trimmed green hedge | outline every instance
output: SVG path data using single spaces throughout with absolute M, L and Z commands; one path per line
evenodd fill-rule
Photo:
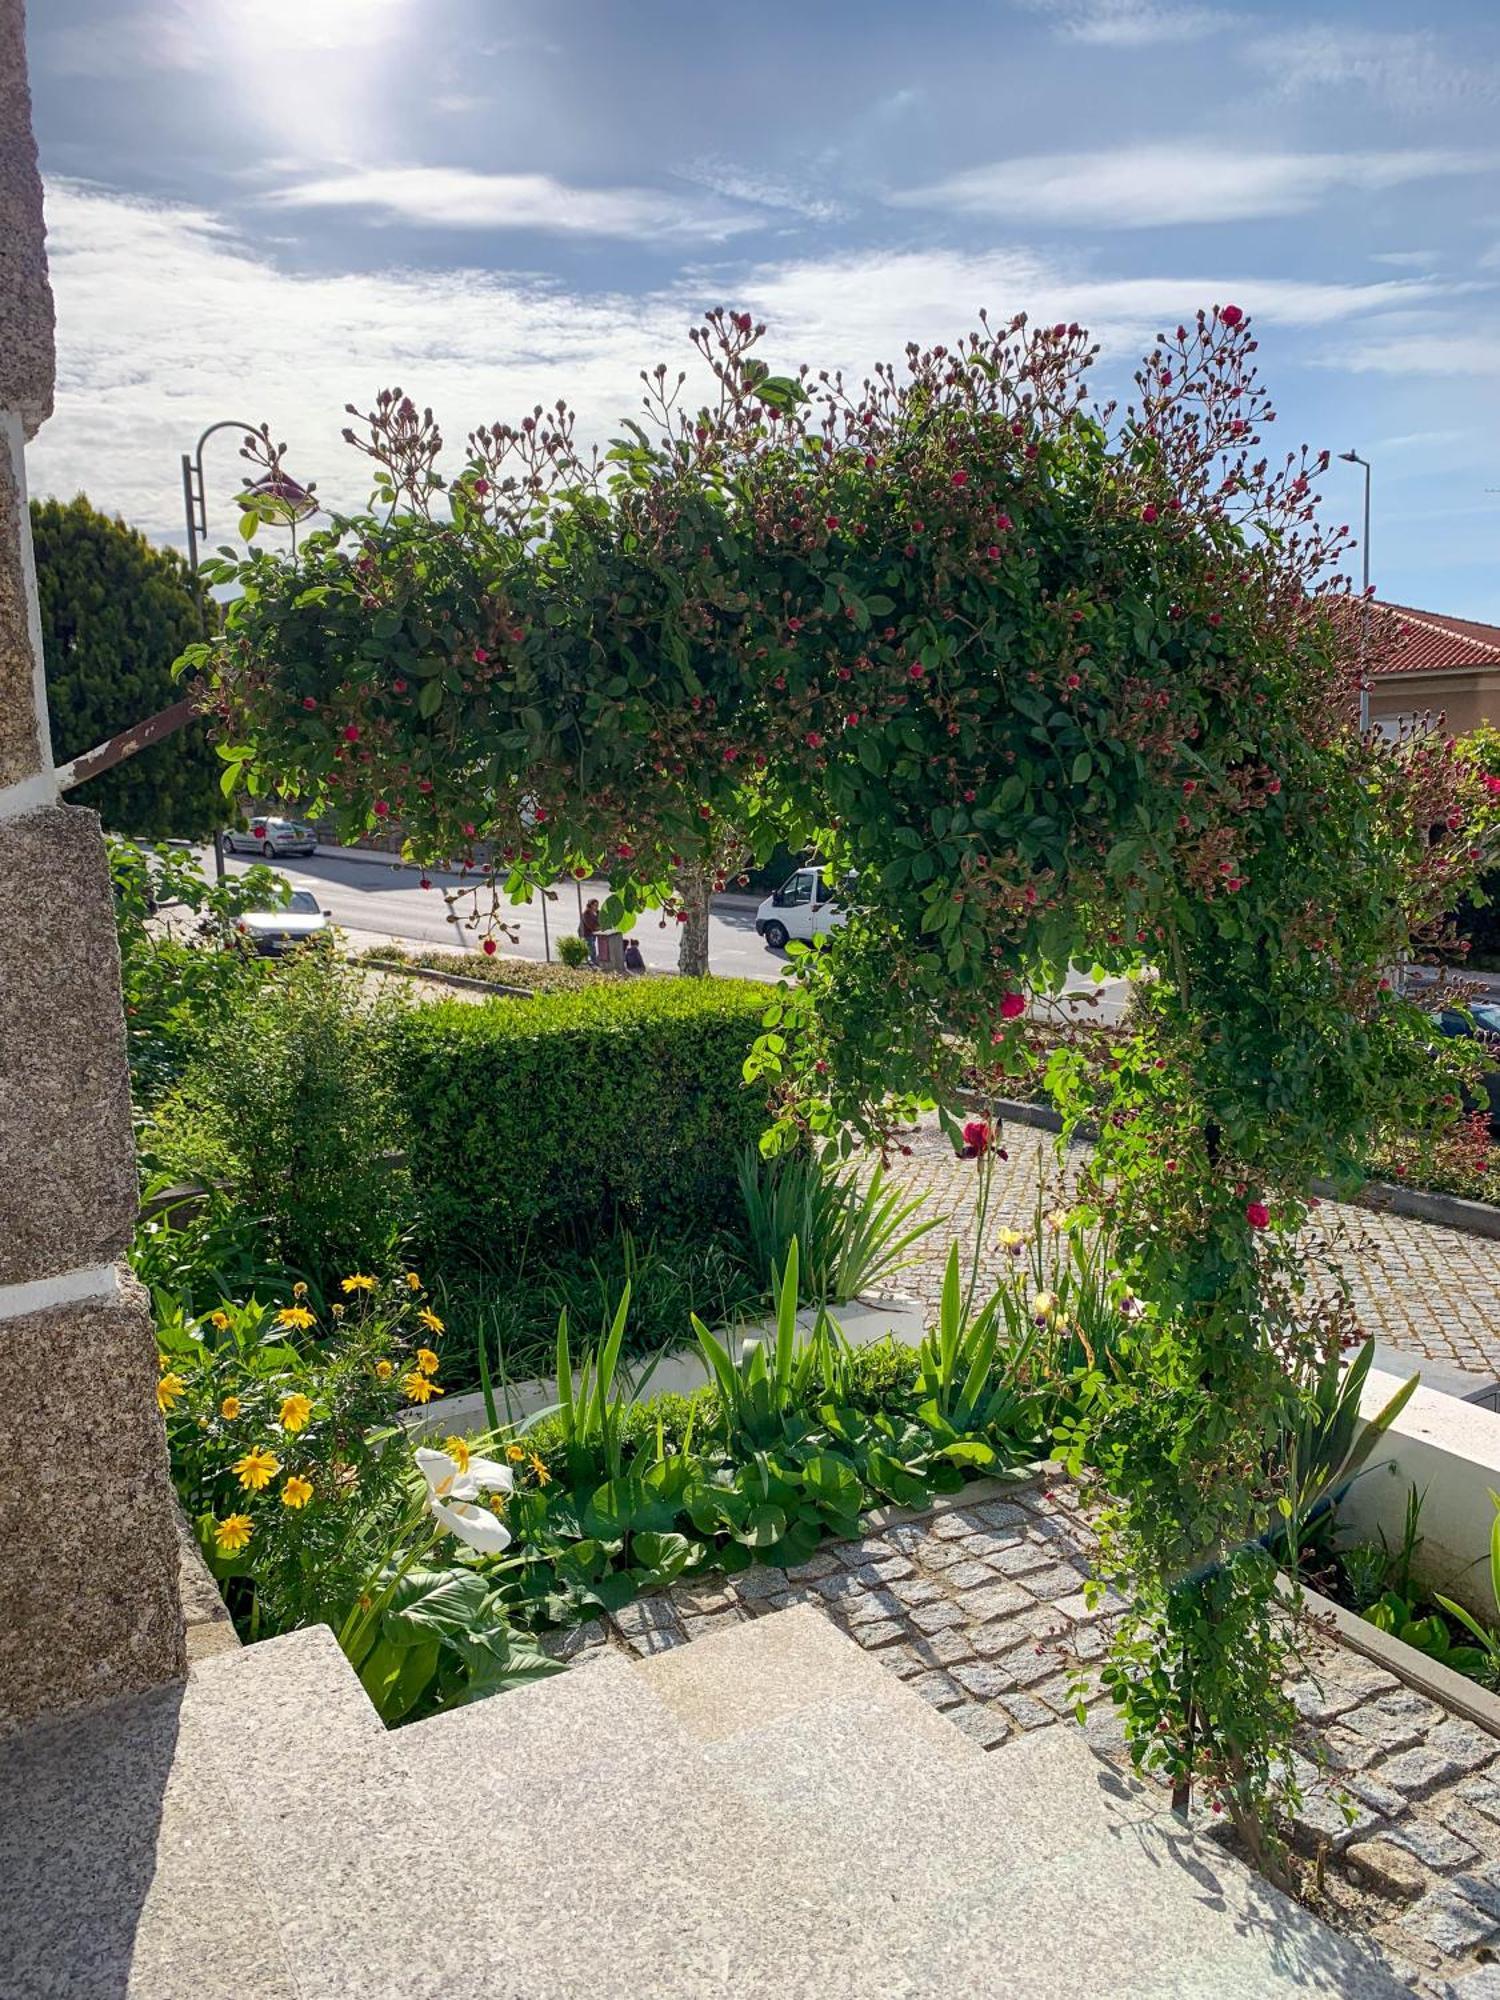
M 750 981 L 684 980 L 617 985 L 566 995 L 541 995 L 524 1005 L 439 1002 L 406 1010 L 393 1031 L 397 1091 L 404 1108 L 415 1211 L 426 1238 L 481 1260 L 509 1260 L 519 1249 L 590 1241 L 619 1221 L 647 1231 L 715 1227 L 737 1214 L 736 1156 L 769 1122 L 764 1090 L 746 1087 L 741 1070 L 771 998 L 765 986 Z

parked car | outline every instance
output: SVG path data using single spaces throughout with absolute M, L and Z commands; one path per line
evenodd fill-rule
M 755 928 L 770 948 L 780 950 L 792 939 L 807 942 L 847 922 L 849 914 L 823 868 L 815 865 L 797 868 L 777 890 L 761 902 L 756 913 Z
M 316 833 L 309 825 L 283 818 L 266 816 L 254 818 L 247 828 L 227 830 L 222 837 L 226 852 L 251 851 L 268 858 L 289 855 L 315 855 L 317 843 Z
M 243 912 L 236 924 L 237 931 L 249 940 L 259 956 L 276 956 L 307 942 L 332 943 L 332 929 L 329 918 L 310 891 L 294 890 L 284 908 Z
M 1444 1037 L 1477 1038 L 1485 1052 L 1485 1066 L 1479 1080 L 1488 1104 L 1491 1131 L 1500 1138 L 1500 1004 L 1487 1001 L 1474 1001 L 1467 1010 L 1443 1007 L 1430 1016 Z M 1466 1108 L 1475 1109 L 1483 1108 L 1484 1100 L 1477 1100 Z

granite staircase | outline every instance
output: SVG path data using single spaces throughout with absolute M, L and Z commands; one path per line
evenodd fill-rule
M 1061 1726 L 984 1752 L 810 1608 L 781 1612 L 641 1661 L 608 1652 L 556 1679 L 387 1734 L 326 1629 L 200 1661 L 185 1684 L 0 1744 L 0 1991 L 10 2000 L 558 2000 L 722 1995 L 1140 2000 L 1269 2000 L 1278 1995 L 1390 1996 L 1401 1991 L 1375 1959 L 1180 1826 Z

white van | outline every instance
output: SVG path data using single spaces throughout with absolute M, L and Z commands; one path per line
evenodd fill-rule
M 809 943 L 816 936 L 830 931 L 848 921 L 848 911 L 837 899 L 825 871 L 816 865 L 798 868 L 777 891 L 763 900 L 756 913 L 755 928 L 771 949 L 783 949 L 791 939 Z

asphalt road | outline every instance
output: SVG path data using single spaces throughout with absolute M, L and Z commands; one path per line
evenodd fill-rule
M 309 889 L 356 946 L 389 938 L 412 945 L 457 945 L 476 952 L 488 928 L 489 897 L 482 890 L 477 913 L 472 879 L 454 873 L 430 872 L 431 889 L 421 889 L 422 872 L 400 862 L 385 863 L 326 852 L 310 858 L 282 858 L 270 864 L 296 888 Z M 754 930 L 755 904 L 748 899 L 717 898 L 710 920 L 710 967 L 716 974 L 775 981 L 788 961 L 765 946 Z M 548 956 L 539 899 L 528 905 L 504 905 L 496 912 L 494 934 L 499 954 L 538 960 Z M 1121 1019 L 1128 987 L 1123 980 L 1099 986 L 1077 971 L 1068 980 L 1070 1010 L 1109 1024 Z M 608 884 L 566 881 L 556 885 L 546 918 L 553 958 L 560 935 L 577 931 L 581 895 L 604 898 Z M 677 963 L 677 925 L 646 912 L 634 931 L 648 967 L 673 972 Z M 464 921 L 451 925 L 442 889 L 463 891 L 456 909 Z M 229 856 L 226 866 L 237 874 L 254 865 L 250 857 Z M 205 870 L 211 866 L 209 849 L 200 853 Z M 1083 995 L 1098 994 L 1092 1005 Z
M 489 895 L 481 890 L 477 923 L 472 879 L 453 873 L 430 873 L 431 889 L 421 889 L 421 872 L 399 862 L 386 864 L 321 853 L 313 858 L 281 858 L 270 864 L 296 888 L 310 890 L 337 925 L 370 941 L 387 937 L 417 945 L 444 944 L 478 950 L 488 927 Z M 754 904 L 736 899 L 722 899 L 710 917 L 710 966 L 718 974 L 775 980 L 787 961 L 764 945 L 754 930 Z M 503 904 L 496 913 L 494 934 L 499 954 L 540 960 L 547 956 L 540 899 L 528 905 Z M 607 883 L 558 884 L 548 905 L 546 923 L 554 959 L 559 936 L 578 931 L 579 895 L 605 897 Z M 635 933 L 648 966 L 668 971 L 677 969 L 678 926 L 646 912 L 637 922 Z M 457 909 L 464 922 L 450 925 L 442 889 L 463 891 Z M 231 872 L 242 873 L 254 864 L 249 856 L 229 856 L 226 863 Z M 209 850 L 203 851 L 203 865 L 211 866 Z

